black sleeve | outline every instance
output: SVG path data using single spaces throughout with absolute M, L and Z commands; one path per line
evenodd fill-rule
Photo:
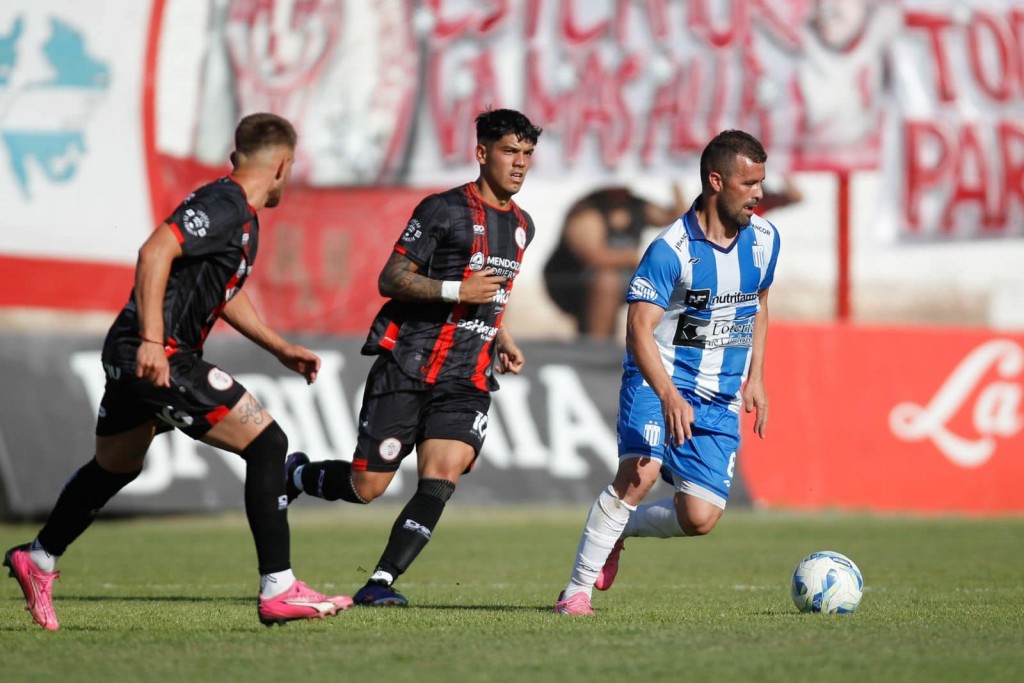
M 193 196 L 187 199 L 175 209 L 166 222 L 177 231 L 184 256 L 204 256 L 223 252 L 232 244 L 237 242 L 236 235 L 251 217 L 248 211 L 244 211 L 232 203 L 218 197 Z
M 441 197 L 435 194 L 427 197 L 421 201 L 414 211 L 405 229 L 395 245 L 395 250 L 401 253 L 420 266 L 426 265 L 436 250 L 438 245 L 449 239 L 451 227 L 450 213 L 447 206 Z

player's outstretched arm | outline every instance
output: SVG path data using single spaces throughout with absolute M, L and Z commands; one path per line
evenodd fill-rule
M 692 424 L 694 420 L 694 412 L 692 407 L 681 395 L 662 365 L 660 354 L 654 338 L 654 331 L 665 311 L 655 304 L 641 301 L 635 301 L 628 304 L 626 343 L 628 349 L 632 355 L 640 372 L 659 398 L 661 402 L 665 421 L 666 441 L 672 439 L 676 445 L 692 437 Z
M 505 277 L 494 274 L 493 269 L 484 269 L 474 273 L 464 280 L 447 282 L 427 277 L 419 273 L 420 266 L 396 250 L 391 255 L 381 272 L 378 281 L 379 292 L 383 296 L 401 301 L 420 302 L 441 302 L 475 304 L 481 304 L 491 302 L 505 283 Z
M 159 226 L 139 249 L 135 278 L 135 301 L 139 317 L 139 336 L 141 340 L 136 359 L 136 377 L 147 379 L 158 386 L 170 387 L 169 365 L 164 348 L 165 342 L 164 336 L 163 301 L 173 260 L 182 255 L 181 244 L 165 222 Z
M 507 373 L 518 374 L 520 373 L 525 364 L 525 358 L 521 350 L 515 342 L 510 333 L 502 326 L 498 332 L 496 337 L 498 364 L 497 371 L 503 374 Z
M 742 392 L 745 410 L 749 413 L 756 410 L 753 430 L 760 438 L 765 438 L 768 415 L 768 400 L 764 380 L 764 364 L 768 323 L 768 309 L 767 305 L 768 289 L 764 289 L 758 292 L 760 308 L 754 319 L 754 327 L 752 344 L 750 368 L 747 380 Z
M 302 346 L 288 342 L 262 320 L 247 294 L 242 289 L 225 306 L 222 316 L 229 324 L 249 339 L 275 356 L 286 367 L 304 376 L 309 384 L 315 381 L 320 365 L 320 358 L 312 351 Z

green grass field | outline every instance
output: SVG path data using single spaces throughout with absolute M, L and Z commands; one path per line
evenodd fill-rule
M 301 680 L 424 681 L 1024 681 L 1024 519 L 970 520 L 821 515 L 801 516 L 730 510 L 712 535 L 698 539 L 633 539 L 627 545 L 616 586 L 595 596 L 596 618 L 568 618 L 551 613 L 553 601 L 567 579 L 585 509 L 474 509 L 453 504 L 424 554 L 399 585 L 412 600 L 409 609 L 355 608 L 332 619 L 265 629 L 255 615 L 255 556 L 243 515 L 98 521 L 62 560 L 54 594 L 62 629 L 51 634 L 33 624 L 14 580 L 0 581 L 0 681 L 297 681 Z M 293 563 L 297 574 L 316 588 L 352 593 L 361 585 L 383 547 L 396 508 L 320 504 L 292 511 Z M 789 578 L 800 557 L 820 548 L 844 552 L 861 566 L 867 589 L 858 612 L 847 617 L 797 614 L 789 596 Z M 31 539 L 37 525 L 0 525 L 0 549 Z

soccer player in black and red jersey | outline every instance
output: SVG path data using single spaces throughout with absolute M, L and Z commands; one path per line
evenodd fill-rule
M 502 109 L 484 112 L 476 118 L 476 157 L 481 171 L 476 181 L 425 198 L 417 207 L 379 276 L 379 292 L 389 298 L 374 320 L 362 353 L 377 356 L 366 381 L 354 460 L 310 462 L 305 453 L 290 454 L 286 469 L 290 499 L 303 491 L 320 498 L 365 504 L 383 494 L 405 457 L 416 448 L 419 480 L 416 492 L 395 521 L 386 547 L 368 583 L 353 596 L 357 605 L 407 605 L 407 599 L 392 587 L 427 544 L 460 477 L 471 469 L 485 437 L 491 391 L 498 389 L 493 372 L 518 374 L 525 362 L 521 351 L 501 322 L 525 250 L 535 234 L 532 219 L 511 199 L 523 185 L 541 130 L 518 111 Z
M 265 625 L 330 615 L 353 604 L 348 596 L 325 596 L 295 578 L 291 570 L 286 489 L 280 475 L 287 452 L 287 436 L 260 403 L 228 374 L 203 358 L 203 342 L 219 317 L 313 383 L 321 361 L 311 350 L 288 342 L 264 323 L 242 288 L 256 259 L 259 234 L 258 210 L 278 205 L 291 172 L 297 138 L 293 125 L 279 116 L 264 113 L 247 116 L 236 126 L 232 173 L 196 190 L 154 231 L 140 249 L 133 293 L 108 332 L 101 354 L 107 381 L 97 420 L 95 456 L 69 479 L 35 541 L 8 550 L 3 561 L 20 585 L 33 618 L 47 630 L 59 629 L 51 599 L 56 560 L 87 527 L 107 501 L 139 475 L 150 443 L 156 434 L 178 428 L 195 439 L 239 455 L 246 461 L 245 508 L 256 547 L 260 577 L 258 616 Z

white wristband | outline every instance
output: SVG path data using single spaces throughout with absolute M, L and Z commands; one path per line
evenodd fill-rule
M 462 281 L 443 281 L 441 288 L 441 297 L 443 301 L 450 303 L 458 303 L 460 300 L 460 292 Z

